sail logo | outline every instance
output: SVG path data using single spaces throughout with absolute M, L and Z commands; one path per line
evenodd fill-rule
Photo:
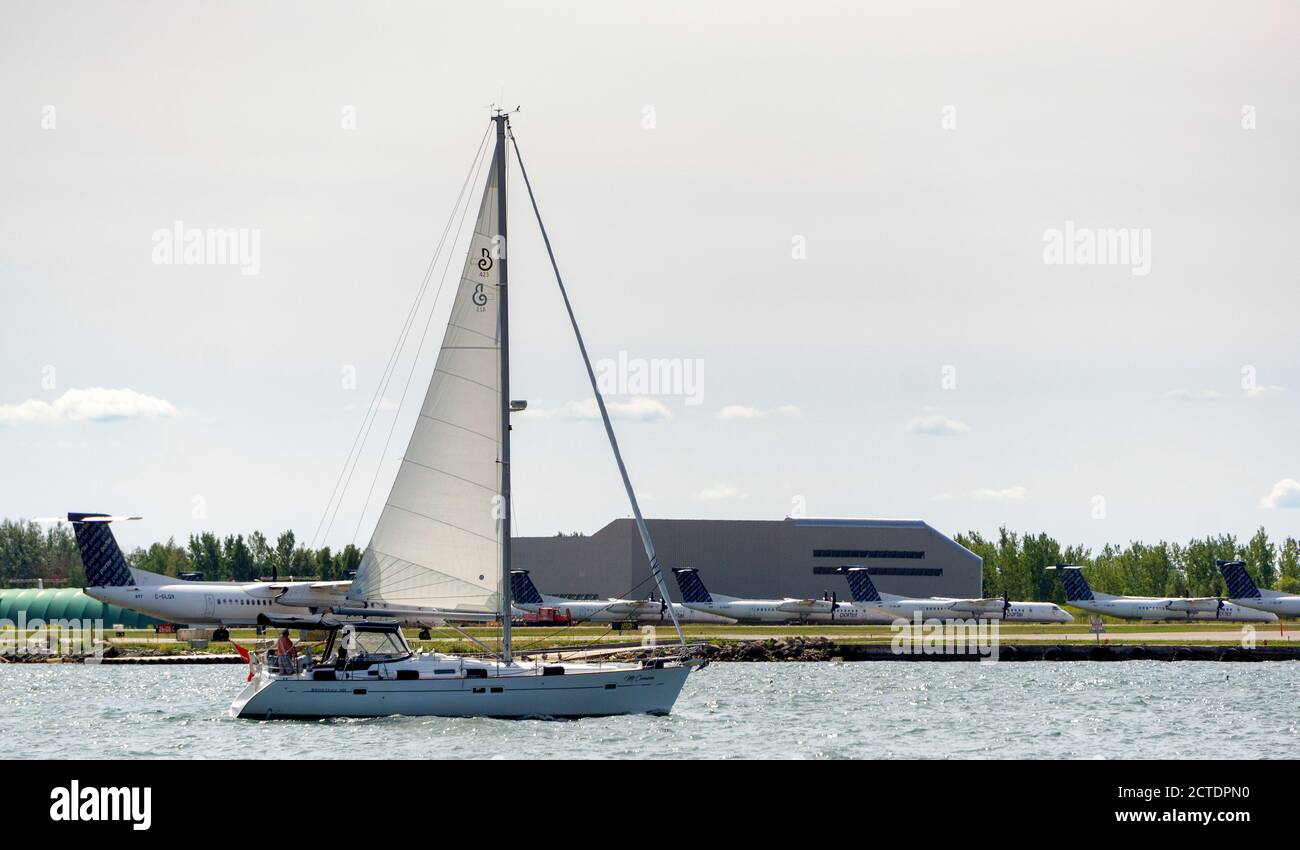
M 1073 220 L 1066 220 L 1064 228 L 1049 228 L 1044 231 L 1043 262 L 1048 265 L 1128 265 L 1133 276 L 1147 276 L 1151 270 L 1151 230 L 1147 228 L 1097 228 L 1077 227 Z
M 499 237 L 494 237 L 492 248 L 485 247 L 481 248 L 481 254 L 476 263 L 481 278 L 490 278 L 496 260 L 500 258 L 498 250 Z M 485 283 L 479 282 L 475 286 L 471 295 L 471 299 L 479 312 L 484 312 L 488 301 L 488 297 L 486 292 Z
M 620 351 L 616 358 L 602 358 L 595 363 L 598 389 L 604 396 L 617 395 L 639 397 L 682 397 L 686 406 L 698 406 L 704 402 L 704 364 L 702 358 L 651 358 L 631 357 L 627 351 Z
M 151 825 L 151 787 L 119 787 L 81 786 L 78 780 L 72 780 L 67 787 L 56 787 L 51 790 L 50 819 L 56 822 L 96 821 L 103 822 L 129 822 L 136 831 L 147 831 Z
M 155 265 L 236 265 L 242 274 L 248 277 L 260 273 L 260 253 L 261 231 L 256 228 L 186 228 L 181 220 L 176 220 L 170 228 L 161 228 L 152 232 L 152 260 Z

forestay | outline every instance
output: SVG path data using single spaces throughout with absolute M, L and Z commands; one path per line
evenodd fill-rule
M 489 173 L 467 257 L 438 359 L 416 424 L 391 491 L 360 565 L 348 597 L 373 603 L 489 613 L 499 611 L 502 549 L 501 448 L 502 401 L 500 392 L 501 350 L 499 330 L 497 170 L 495 164 Z

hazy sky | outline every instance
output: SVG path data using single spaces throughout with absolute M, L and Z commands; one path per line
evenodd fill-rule
M 202 530 L 313 533 L 496 102 L 523 106 L 513 122 L 593 356 L 703 364 L 698 391 L 629 398 L 617 428 L 649 516 L 777 519 L 786 515 L 923 518 L 943 531 L 1040 530 L 1089 545 L 1220 532 L 1300 534 L 1298 283 L 1300 36 L 1292 3 L 525 3 L 129 3 L 6 4 L 0 44 L 0 517 L 34 516 L 86 509 L 145 515 L 120 535 L 129 544 Z M 609 452 L 583 401 L 590 396 L 519 180 L 513 181 L 511 246 L 513 393 L 540 410 L 515 426 L 516 533 L 593 530 L 628 511 Z M 327 542 L 364 544 L 389 485 L 442 334 L 440 301 L 404 407 L 394 414 L 425 316 L 423 312 Z M 257 240 L 254 275 L 236 265 L 156 263 L 158 237 L 179 222 L 186 228 L 242 229 Z M 1130 255 L 1068 254 L 1073 263 L 1044 262 L 1055 231 L 1083 240 L 1131 229 Z

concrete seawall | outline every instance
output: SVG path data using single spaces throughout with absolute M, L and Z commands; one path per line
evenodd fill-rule
M 887 643 L 864 644 L 842 643 L 815 637 L 757 641 L 740 641 L 696 646 L 692 649 L 712 662 L 817 662 L 835 661 L 856 662 L 976 662 L 991 657 L 987 646 L 978 652 L 925 651 L 919 646 L 912 652 L 898 653 Z M 1239 662 L 1300 661 L 1300 646 L 1263 646 L 1252 648 L 1206 645 L 1097 644 L 1027 644 L 1005 643 L 998 647 L 997 660 L 1008 662 L 1035 661 L 1137 661 L 1141 660 Z M 240 655 L 207 653 L 156 655 L 114 653 L 97 660 L 75 657 L 28 656 L 0 658 L 0 662 L 21 663 L 78 663 L 88 660 L 92 663 L 156 666 L 183 664 L 245 664 Z M 645 651 L 579 652 L 565 654 L 571 660 L 639 660 L 646 657 Z M 655 654 L 676 655 L 681 651 L 677 646 L 665 645 Z
M 1238 662 L 1291 661 L 1300 660 L 1300 647 L 1276 646 L 1249 648 L 1234 646 L 1190 645 L 1076 644 L 1004 644 L 998 647 L 998 661 L 1136 661 L 1141 660 Z M 765 662 L 796 661 L 813 661 L 973 662 L 990 657 L 987 648 L 980 652 L 924 652 L 918 647 L 914 652 L 899 654 L 888 644 L 840 644 L 824 639 L 754 641 L 703 647 L 702 653 L 712 661 Z

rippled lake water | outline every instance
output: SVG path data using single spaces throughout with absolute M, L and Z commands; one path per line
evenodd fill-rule
M 628 717 L 561 722 L 410 718 L 271 723 L 231 719 L 225 711 L 244 683 L 242 666 L 169 666 L 0 665 L 0 725 L 9 758 L 232 758 L 243 757 L 433 758 L 554 757 L 621 758 L 956 758 L 1051 757 L 1294 758 L 1300 755 L 1300 720 L 1296 706 L 1300 663 L 1068 663 L 799 663 L 715 664 L 691 676 L 670 718 Z

